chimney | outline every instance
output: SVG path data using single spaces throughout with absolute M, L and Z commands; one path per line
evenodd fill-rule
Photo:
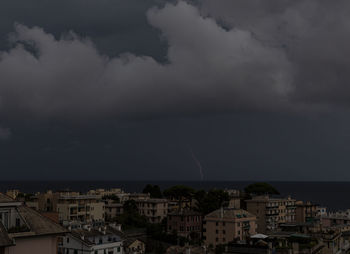
M 224 210 L 222 206 L 220 209 L 220 218 L 223 218 L 224 216 Z

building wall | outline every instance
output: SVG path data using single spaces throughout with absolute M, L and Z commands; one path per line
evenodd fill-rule
M 103 202 L 99 202 L 95 203 L 85 200 L 81 200 L 77 201 L 73 201 L 70 203 L 66 202 L 57 204 L 57 210 L 59 214 L 59 220 L 61 221 L 76 220 L 83 221 L 100 220 L 104 220 L 105 213 L 104 208 L 104 204 Z
M 215 246 L 219 244 L 226 244 L 236 239 L 243 240 L 247 238 L 248 236 L 256 234 L 256 230 L 257 226 L 255 216 L 250 218 L 232 219 L 210 218 L 205 218 L 205 222 L 203 226 L 204 230 L 203 234 L 206 245 L 211 245 Z
M 247 202 L 247 211 L 255 215 L 257 220 L 257 232 L 260 233 L 265 233 L 266 231 L 266 203 L 264 202 Z
M 41 237 L 21 238 L 17 238 L 16 240 L 16 244 L 15 246 L 7 247 L 5 250 L 5 254 L 57 254 L 57 237 L 53 236 L 47 236 L 45 237 Z
M 105 207 L 105 218 L 106 220 L 110 220 L 116 218 L 116 216 L 123 214 L 123 205 L 120 204 L 120 207 L 119 205 L 117 206 L 112 204 L 110 205 L 107 204 Z
M 170 214 L 172 215 L 168 215 L 167 220 L 167 233 L 171 233 L 175 230 L 179 236 L 188 237 L 192 232 L 197 233 L 199 238 L 201 236 L 202 226 L 202 217 L 199 215 L 194 214 L 192 215 Z
M 311 221 L 317 217 L 318 209 L 319 208 L 315 205 L 308 202 L 304 204 L 302 201 L 298 201 L 297 203 L 296 201 L 296 208 L 295 219 L 297 223 L 304 223 L 308 221 Z
M 91 246 L 85 246 L 81 240 L 76 238 L 69 235 L 65 237 L 64 237 L 61 250 L 65 254 L 96 254 L 94 253 L 101 254 L 121 254 L 123 253 L 122 242 L 114 242 L 103 244 L 98 244 Z
M 36 196 L 37 198 L 38 205 L 38 209 L 41 211 L 49 212 L 53 211 L 57 211 L 57 205 L 59 197 L 59 193 L 58 193 L 46 192 L 48 193 L 43 193 Z
M 147 199 L 145 200 L 135 200 L 138 208 L 139 213 L 147 217 L 150 223 L 160 223 L 163 219 L 167 217 L 168 211 L 168 204 L 167 200 L 163 200 L 163 201 L 151 199 Z
M 90 206 L 90 214 L 91 220 L 104 220 L 105 214 L 105 207 L 103 202 L 99 202 L 97 203 L 91 203 Z
M 145 243 L 141 242 L 143 241 L 135 240 L 134 242 L 129 245 L 130 246 L 125 247 L 125 253 L 130 254 L 134 254 L 145 253 Z
M 256 197 L 251 200 L 247 200 L 247 211 L 257 216 L 257 220 L 258 228 L 258 233 L 265 233 L 268 231 L 274 231 L 279 229 L 279 224 L 284 223 L 295 222 L 296 217 L 296 213 L 295 200 L 290 198 L 284 199 L 271 199 L 267 196 L 260 197 Z

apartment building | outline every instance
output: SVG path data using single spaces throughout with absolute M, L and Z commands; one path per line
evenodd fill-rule
M 64 237 L 60 247 L 60 252 L 64 254 L 122 254 L 123 252 L 121 233 L 117 231 L 110 227 L 104 227 L 94 228 L 86 227 L 88 228 L 74 229 L 68 234 Z
M 125 192 L 123 190 L 119 188 L 114 188 L 108 189 L 98 188 L 100 189 L 90 190 L 89 190 L 87 194 L 90 195 L 95 195 L 106 196 L 122 194 Z
M 0 253 L 3 254 L 57 254 L 58 237 L 64 235 L 67 231 L 67 230 L 32 209 L 27 207 L 5 195 L 0 193 Z
M 297 201 L 295 204 L 296 204 L 296 210 L 295 221 L 298 223 L 312 222 L 316 220 L 318 212 L 318 207 L 317 205 L 310 202 Z
M 60 222 L 67 221 L 87 221 L 85 222 L 94 221 L 104 221 L 105 217 L 105 203 L 101 200 L 99 195 L 70 195 L 64 196 L 64 195 L 59 197 L 57 206 L 57 210 L 59 214 L 59 218 Z
M 202 234 L 202 217 L 200 213 L 188 209 L 184 209 L 179 211 L 174 211 L 168 214 L 167 219 L 167 232 L 170 234 L 176 231 L 178 236 L 180 236 L 192 239 L 200 239 Z
M 203 226 L 203 237 L 204 241 L 207 246 L 211 245 L 215 247 L 217 245 L 222 244 L 226 244 L 235 240 L 244 240 L 248 237 L 256 234 L 256 216 L 255 216 L 247 211 L 241 209 L 225 208 L 221 208 L 205 216 Z
M 105 205 L 105 219 L 106 221 L 110 221 L 114 219 L 118 216 L 123 214 L 124 210 L 123 208 L 123 204 L 119 203 L 107 202 Z
M 145 199 L 141 198 L 143 199 L 135 199 L 136 204 L 138 208 L 139 214 L 143 215 L 147 217 L 150 223 L 161 223 L 162 220 L 167 217 L 168 211 L 168 201 L 167 199 L 163 199 L 149 198 Z
M 250 200 L 246 200 L 247 210 L 251 213 L 255 215 L 257 219 L 257 224 L 258 226 L 257 231 L 260 233 L 265 233 L 268 231 L 273 231 L 278 230 L 280 223 L 286 223 L 295 222 L 296 216 L 296 200 L 289 197 L 287 198 L 272 198 L 268 196 L 256 196 Z

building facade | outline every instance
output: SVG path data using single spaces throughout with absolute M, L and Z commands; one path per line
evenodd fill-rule
M 105 217 L 105 204 L 98 195 L 77 195 L 75 196 L 71 195 L 66 196 L 60 196 L 58 202 L 57 206 L 57 210 L 59 214 L 59 218 L 60 222 L 69 221 L 87 221 L 85 222 L 94 221 L 104 221 Z
M 178 211 L 174 212 L 170 212 L 167 217 L 167 232 L 170 234 L 174 232 L 176 232 L 178 236 L 180 236 L 192 239 L 199 239 L 201 238 L 202 228 L 202 217 L 200 213 L 185 209 L 185 210 Z
M 122 215 L 124 211 L 123 206 L 123 204 L 119 203 L 106 202 L 108 203 L 106 204 L 105 205 L 105 220 L 107 221 L 111 221 L 117 217 L 117 216 Z
M 235 240 L 241 241 L 247 239 L 248 237 L 256 234 L 257 225 L 256 224 L 256 217 L 252 214 L 247 211 L 240 209 L 225 208 L 221 208 L 209 214 L 204 217 L 203 228 L 203 237 L 204 241 L 207 246 L 214 246 L 221 244 L 226 244 Z
M 60 248 L 60 252 L 63 254 L 123 254 L 122 237 L 112 229 L 108 227 L 101 227 L 99 228 L 93 228 L 77 229 L 73 230 L 63 238 Z
M 279 224 L 286 223 L 295 222 L 296 218 L 296 201 L 290 197 L 286 198 L 271 198 L 268 196 L 256 196 L 250 200 L 246 200 L 247 210 L 256 216 L 258 226 L 257 231 L 260 233 L 265 233 L 269 231 L 275 231 L 279 229 Z
M 167 217 L 168 211 L 168 203 L 167 199 L 146 198 L 148 199 L 135 199 L 136 204 L 140 215 L 143 215 L 147 217 L 150 223 L 161 223 L 163 219 Z
M 297 201 L 296 204 L 296 212 L 295 221 L 298 223 L 312 222 L 316 220 L 318 212 L 318 207 L 317 205 L 310 202 Z

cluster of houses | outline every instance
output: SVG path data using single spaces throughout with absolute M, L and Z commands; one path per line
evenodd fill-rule
M 115 219 L 124 213 L 124 203 L 129 200 L 135 201 L 138 213 L 146 218 L 151 225 L 165 222 L 164 234 L 172 234 L 187 240 L 186 245 L 169 245 L 164 253 L 192 253 L 279 254 L 335 254 L 350 253 L 350 211 L 330 213 L 324 208 L 310 202 L 298 201 L 290 197 L 278 198 L 266 195 L 247 198 L 238 191 L 226 190 L 231 195 L 229 204 L 205 215 L 196 210 L 196 202 L 192 200 L 177 201 L 160 198 L 152 198 L 146 193 L 126 193 L 120 189 L 96 189 L 83 194 L 69 191 L 38 193 L 34 195 L 23 195 L 16 189 L 0 195 L 0 254 L 20 254 L 24 253 L 47 254 L 59 253 L 64 254 L 119 254 L 124 253 L 141 254 L 146 253 L 147 234 L 143 231 L 123 231 L 123 225 L 115 224 Z

